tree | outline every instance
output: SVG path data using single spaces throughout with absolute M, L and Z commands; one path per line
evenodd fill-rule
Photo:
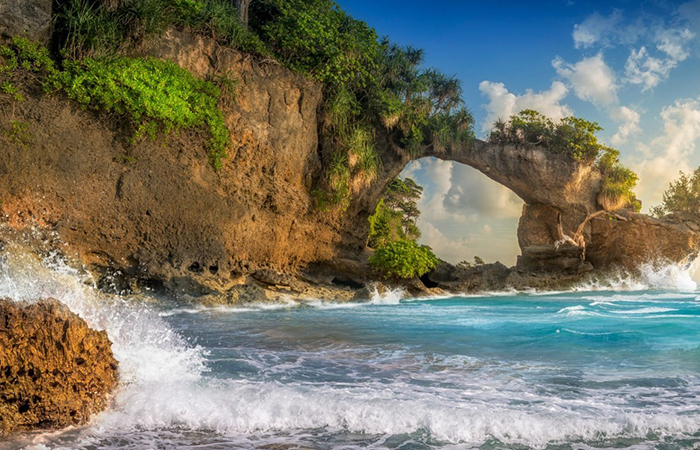
M 651 208 L 652 215 L 660 217 L 672 212 L 686 212 L 700 215 L 700 167 L 690 174 L 679 172 L 679 178 L 670 183 L 668 188 L 663 195 L 663 201 L 661 205 Z
M 369 217 L 370 231 L 368 245 L 373 248 L 378 248 L 390 242 L 401 239 L 411 241 L 417 240 L 420 236 L 420 231 L 416 223 L 420 213 L 417 203 L 423 193 L 423 188 L 410 178 L 401 179 L 396 178 L 390 182 L 385 195 L 378 204 L 373 215 Z
M 252 0 L 234 0 L 234 3 L 239 13 L 239 19 L 242 24 L 247 28 L 249 19 L 249 15 L 248 13 L 250 5 Z
M 419 245 L 413 241 L 397 240 L 377 249 L 375 253 L 370 257 L 369 262 L 373 267 L 383 273 L 386 278 L 412 278 L 416 276 L 421 276 L 436 267 L 439 261 L 429 247 Z
M 460 261 L 457 265 L 457 267 L 465 269 L 469 269 L 480 266 L 485 264 L 485 262 L 482 258 L 478 256 L 474 256 L 474 262 L 472 263 L 466 260 L 464 260 Z

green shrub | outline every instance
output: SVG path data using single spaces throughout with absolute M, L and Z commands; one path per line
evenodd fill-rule
M 536 145 L 544 147 L 554 152 L 566 154 L 579 161 L 594 161 L 607 147 L 598 142 L 596 132 L 603 130 L 597 123 L 574 117 L 566 117 L 557 123 L 534 110 L 524 110 L 510 118 L 508 122 L 498 121 L 489 137 L 490 141 L 502 144 L 527 145 Z
M 637 174 L 631 170 L 621 165 L 619 159 L 619 151 L 608 147 L 603 147 L 603 153 L 599 158 L 596 165 L 603 178 L 602 185 L 597 197 L 598 203 L 607 211 L 614 211 L 629 206 L 637 212 L 641 209 L 641 202 L 637 199 L 633 190 L 637 184 L 638 178 Z
M 185 28 L 214 38 L 219 42 L 246 52 L 263 55 L 269 53 L 262 41 L 239 21 L 238 11 L 230 0 L 116 0 L 112 8 L 106 8 L 103 0 L 64 0 L 58 2 L 55 15 L 54 37 L 65 56 L 74 59 L 93 57 L 109 56 L 118 52 L 125 46 L 151 36 L 158 36 L 171 27 Z
M 253 24 L 278 58 L 293 69 L 308 74 L 332 87 L 353 88 L 357 86 L 365 86 L 371 82 L 377 58 L 378 45 L 376 32 L 362 21 L 354 19 L 341 10 L 334 0 L 262 0 L 255 6 Z
M 387 278 L 412 278 L 416 276 L 421 276 L 436 267 L 439 261 L 432 251 L 428 247 L 420 246 L 412 241 L 398 240 L 389 243 L 377 249 L 369 260 L 370 265 L 380 272 Z
M 8 44 L 0 47 L 0 94 L 4 94 L 18 101 L 22 101 L 23 97 L 18 84 L 28 79 L 42 79 L 46 76 L 57 72 L 54 64 L 49 55 L 48 49 L 23 37 L 16 37 Z
M 700 167 L 690 174 L 686 174 L 682 172 L 679 173 L 679 178 L 670 183 L 668 188 L 663 195 L 663 201 L 661 205 L 651 208 L 651 213 L 659 218 L 669 213 L 676 212 L 688 212 L 696 215 L 700 215 Z
M 214 84 L 197 78 L 187 71 L 172 63 L 149 58 L 132 58 L 116 57 L 108 59 L 97 59 L 87 58 L 81 61 L 66 61 L 62 72 L 54 74 L 49 78 L 49 84 L 53 90 L 62 90 L 71 98 L 86 106 L 97 110 L 119 114 L 128 118 L 135 127 L 137 137 L 148 135 L 153 138 L 160 132 L 167 133 L 187 128 L 205 129 L 210 137 L 208 144 L 211 162 L 215 168 L 221 168 L 221 159 L 226 156 L 226 151 L 229 141 L 229 133 L 224 123 L 223 116 L 217 105 L 220 94 L 219 89 Z
M 353 172 L 362 176 L 366 182 L 370 182 L 376 179 L 381 163 L 374 145 L 374 137 L 368 129 L 362 128 L 355 128 L 352 133 L 349 144 L 349 152 L 352 156 L 353 160 Z
M 638 180 L 637 174 L 620 164 L 618 151 L 599 142 L 595 134 L 603 129 L 596 123 L 574 117 L 567 117 L 558 122 L 552 120 L 533 110 L 523 110 L 517 115 L 513 116 L 506 122 L 501 120 L 497 121 L 489 137 L 490 142 L 518 145 L 537 145 L 553 152 L 567 155 L 576 161 L 594 165 L 602 175 L 603 181 L 597 198 L 600 205 L 607 211 L 612 211 L 629 206 L 638 212 L 641 208 L 641 203 L 636 197 L 633 190 Z

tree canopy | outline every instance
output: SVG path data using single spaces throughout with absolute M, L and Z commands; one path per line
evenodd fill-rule
M 540 146 L 552 152 L 565 155 L 580 163 L 594 165 L 599 171 L 603 179 L 598 196 L 598 203 L 607 211 L 630 207 L 638 212 L 641 208 L 641 203 L 633 192 L 639 177 L 632 171 L 622 165 L 619 159 L 619 151 L 600 142 L 596 135 L 602 128 L 598 123 L 571 116 L 555 121 L 534 110 L 527 109 L 511 117 L 506 121 L 498 119 L 488 138 L 490 142 L 501 144 Z
M 700 167 L 688 175 L 681 171 L 678 178 L 670 183 L 668 189 L 664 192 L 662 204 L 651 208 L 652 214 L 658 217 L 674 212 L 685 212 L 700 215 Z
M 420 234 L 416 221 L 420 215 L 417 203 L 423 193 L 423 188 L 410 178 L 402 179 L 398 177 L 391 181 L 384 196 L 378 204 L 373 215 L 369 217 L 370 231 L 368 241 L 368 246 L 375 249 L 375 253 L 370 259 L 370 264 L 387 277 L 409 278 L 422 275 L 436 266 L 438 262 L 437 258 L 429 247 L 416 244 Z

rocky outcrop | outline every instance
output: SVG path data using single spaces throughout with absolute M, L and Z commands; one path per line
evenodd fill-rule
M 625 220 L 609 219 L 595 219 L 591 221 L 591 237 L 585 258 L 597 268 L 619 268 L 634 271 L 646 263 L 681 262 L 691 263 L 697 256 L 700 245 L 700 218 L 692 214 L 682 213 L 671 214 L 659 219 L 642 214 L 628 213 Z
M 86 323 L 57 300 L 45 300 L 31 304 L 19 303 L 5 299 L 0 301 L 0 436 L 22 431 L 54 429 L 85 423 L 92 414 L 100 411 L 106 407 L 109 394 L 117 385 L 117 363 L 112 354 L 110 342 L 105 332 L 90 329 Z
M 448 292 L 456 293 L 482 291 L 494 291 L 503 290 L 508 287 L 506 281 L 512 270 L 500 263 L 486 264 L 469 268 L 459 267 L 440 260 L 440 264 L 432 271 L 424 275 L 421 279 L 425 285 L 431 288 L 438 288 Z
M 251 283 L 274 294 L 309 292 L 322 285 L 354 290 L 376 277 L 364 263 L 369 218 L 387 185 L 413 158 L 434 157 L 472 166 L 518 195 L 525 204 L 517 233 L 522 253 L 517 270 L 572 275 L 620 263 L 605 255 L 615 239 L 646 219 L 629 224 L 609 223 L 606 229 L 598 218 L 583 229 L 583 237 L 591 247 L 586 251 L 554 245 L 563 233 L 570 236 L 589 214 L 600 209 L 596 197 L 601 181 L 599 172 L 587 165 L 537 147 L 498 145 L 477 140 L 460 148 L 435 153 L 429 145 L 423 153 L 412 156 L 398 147 L 390 129 L 377 132 L 377 147 L 382 163 L 376 181 L 353 189 L 353 201 L 346 211 L 327 215 L 316 208 L 313 192 L 324 173 L 320 131 L 323 120 L 322 85 L 269 61 L 263 62 L 245 54 L 218 46 L 214 40 L 173 30 L 132 50 L 137 54 L 172 60 L 201 77 L 227 76 L 239 80 L 237 94 L 222 106 L 232 138 L 229 154 L 219 172 L 209 165 L 203 138 L 191 132 L 152 141 L 131 142 L 131 135 L 120 122 L 83 109 L 64 98 L 44 95 L 40 89 L 29 90 L 26 102 L 0 105 L 0 129 L 10 129 L 12 122 L 22 123 L 27 135 L 13 139 L 11 133 L 0 134 L 0 196 L 7 221 L 16 227 L 38 224 L 57 231 L 61 239 L 92 267 L 111 275 L 99 285 L 130 289 L 134 279 L 186 296 L 216 296 L 229 293 L 227 302 L 251 297 L 240 285 Z M 639 247 L 654 242 L 674 246 L 680 241 L 674 224 L 664 220 L 642 232 L 650 238 L 628 248 L 637 255 L 661 254 L 670 258 L 697 252 L 697 240 L 689 239 L 682 252 Z M 0 13 L 0 24 L 17 23 L 38 35 L 45 32 L 43 15 L 29 13 L 45 3 L 33 0 L 20 4 L 13 0 L 0 6 L 23 16 L 13 21 Z M 281 276 L 298 276 L 303 284 Z M 477 289 L 488 282 L 467 283 Z
M 14 36 L 25 36 L 33 40 L 47 43 L 50 38 L 52 2 L 51 0 L 3 0 L 0 4 L 0 43 L 4 39 L 10 38 Z
M 203 76 L 222 70 L 239 81 L 236 99 L 223 106 L 233 141 L 222 170 L 216 171 L 209 164 L 203 138 L 187 133 L 154 142 L 146 140 L 131 144 L 129 131 L 122 129 L 119 123 L 83 109 L 65 98 L 44 96 L 39 90 L 28 93 L 27 101 L 0 108 L 0 129 L 9 127 L 11 121 L 26 123 L 28 136 L 21 141 L 0 137 L 0 194 L 3 211 L 14 226 L 39 224 L 57 230 L 62 240 L 79 253 L 83 260 L 95 267 L 118 270 L 133 278 L 152 279 L 167 286 L 202 293 L 230 289 L 240 277 L 268 267 L 287 273 L 310 262 L 335 258 L 342 237 L 337 224 L 315 210 L 311 191 L 322 170 L 318 153 L 317 110 L 321 100 L 321 85 L 274 64 L 263 64 L 244 54 L 214 46 L 214 42 L 174 31 L 141 52 L 174 59 Z

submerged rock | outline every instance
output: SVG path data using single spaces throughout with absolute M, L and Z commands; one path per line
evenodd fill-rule
M 113 356 L 110 342 L 105 331 L 94 331 L 79 317 L 57 300 L 50 299 L 31 304 L 20 303 L 7 299 L 0 299 L 0 436 L 23 431 L 53 429 L 85 423 L 92 414 L 100 411 L 106 407 L 109 394 L 117 385 L 117 362 Z

